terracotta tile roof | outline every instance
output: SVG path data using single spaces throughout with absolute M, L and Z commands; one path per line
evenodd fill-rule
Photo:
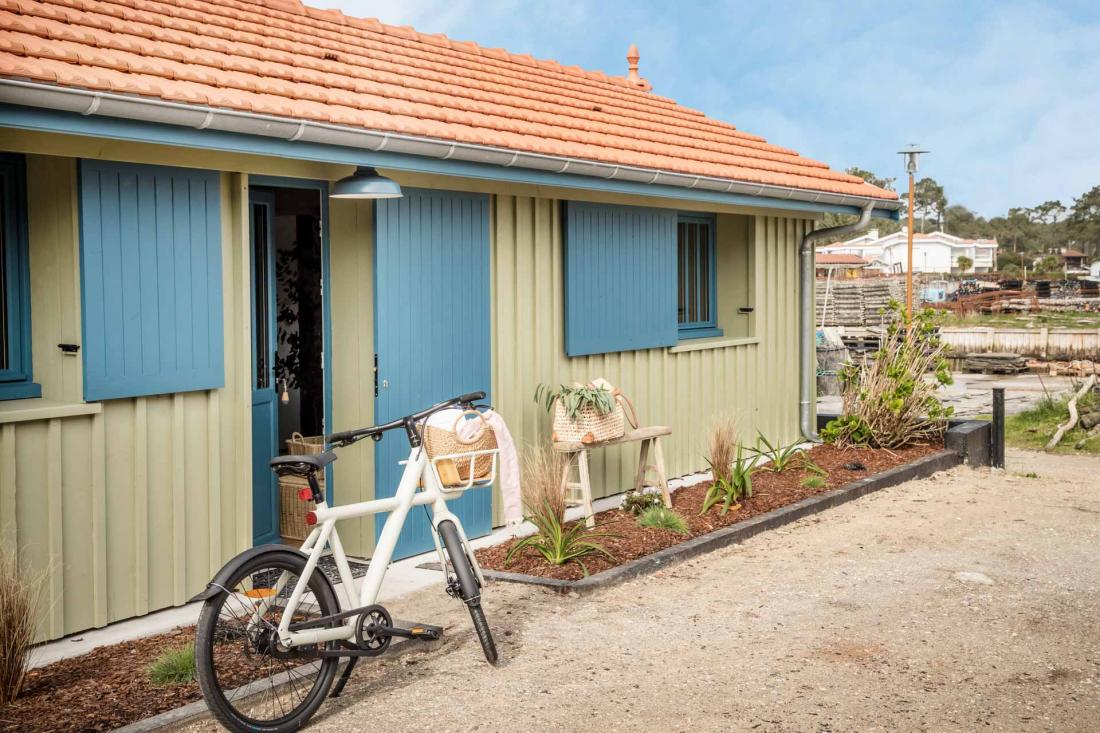
M 1070 248 L 1066 248 L 1061 250 L 1060 255 L 1064 258 L 1084 258 L 1088 256 L 1086 253 Z
M 839 265 L 862 266 L 866 264 L 872 260 L 866 260 L 861 256 L 854 254 L 823 253 L 819 252 L 815 255 L 815 264 L 819 266 L 824 265 Z
M 0 76 L 431 138 L 763 184 L 893 200 L 897 194 L 873 186 L 689 108 L 626 79 L 413 30 L 304 6 L 296 0 L 0 0 Z

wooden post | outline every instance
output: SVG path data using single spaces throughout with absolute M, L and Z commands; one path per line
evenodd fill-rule
M 909 177 L 907 247 L 906 297 L 907 317 L 911 323 L 913 306 L 913 218 L 914 196 L 914 174 L 910 170 Z
M 586 526 L 590 529 L 595 527 L 592 493 L 589 470 L 588 459 L 588 450 L 582 450 L 579 454 L 579 475 Z
M 991 432 L 991 448 L 990 453 L 991 463 L 994 468 L 1005 468 L 1005 417 L 1004 388 L 996 387 L 993 391 L 993 404 Z

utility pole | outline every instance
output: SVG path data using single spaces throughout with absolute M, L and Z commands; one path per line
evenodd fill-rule
M 916 144 L 910 144 L 907 149 L 898 152 L 905 157 L 905 163 L 909 180 L 908 203 L 907 248 L 906 293 L 906 308 L 907 318 L 911 323 L 913 307 L 913 241 L 914 237 L 913 222 L 915 175 L 918 169 L 918 156 L 929 151 L 921 150 Z

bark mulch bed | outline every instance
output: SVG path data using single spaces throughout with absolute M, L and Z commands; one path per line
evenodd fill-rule
M 68 733 L 109 731 L 201 699 L 201 693 L 197 682 L 157 685 L 150 680 L 149 668 L 164 652 L 186 646 L 195 640 L 195 627 L 181 627 L 163 634 L 98 648 L 84 655 L 59 661 L 28 672 L 20 698 L 13 704 L 0 707 L 0 733 Z M 235 649 L 224 654 L 215 651 L 219 675 L 225 673 L 225 683 L 233 688 L 268 674 L 268 667 L 247 663 Z
M 824 486 L 817 488 L 804 487 L 801 482 L 813 473 L 799 467 L 776 473 L 764 466 L 753 473 L 753 497 L 742 501 L 740 508 L 722 516 L 720 504 L 699 517 L 709 482 L 679 489 L 672 494 L 673 507 L 688 523 L 690 535 L 681 535 L 668 530 L 641 528 L 632 515 L 617 508 L 596 514 L 597 531 L 615 535 L 598 540 L 616 558 L 612 560 L 598 554 L 589 554 L 583 560 L 589 574 L 594 574 L 736 523 L 918 459 L 944 449 L 942 444 L 910 447 L 893 451 L 865 448 L 840 448 L 830 445 L 818 445 L 806 452 L 811 461 L 827 472 Z M 577 562 L 554 567 L 532 550 L 527 550 L 506 564 L 505 559 L 515 539 L 503 544 L 479 550 L 475 553 L 482 567 L 503 572 L 518 573 L 562 580 L 578 580 L 584 577 L 584 569 Z
M 4 733 L 65 733 L 83 731 L 108 731 L 200 699 L 198 683 L 155 685 L 149 679 L 149 667 L 164 651 L 184 646 L 194 641 L 195 629 L 182 627 L 167 633 L 96 649 L 84 655 L 60 661 L 28 672 L 21 697 L 12 705 L 0 707 L 0 730 Z
M 149 667 L 166 651 L 188 645 L 196 639 L 194 626 L 178 628 L 170 632 L 119 644 L 101 647 L 81 656 L 63 660 L 28 672 L 20 698 L 13 704 L 0 707 L 0 733 L 64 733 L 109 731 L 201 699 L 198 683 L 156 685 L 149 678 Z M 227 673 L 226 684 L 237 686 L 267 675 L 266 668 L 249 666 L 235 653 L 217 654 L 219 674 Z M 332 558 L 322 557 L 320 567 L 335 583 L 339 581 Z M 366 573 L 367 564 L 350 561 L 353 577 L 359 577 Z

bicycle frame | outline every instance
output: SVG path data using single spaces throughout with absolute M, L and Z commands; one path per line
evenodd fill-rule
M 308 561 L 292 592 L 278 629 L 281 643 L 288 648 L 342 640 L 354 640 L 358 616 L 347 618 L 340 626 L 292 631 L 288 628 L 299 604 L 308 591 L 307 579 L 311 577 L 326 546 L 330 546 L 342 584 L 342 593 L 338 593 L 338 603 L 350 610 L 375 604 L 401 530 L 411 508 L 420 505 L 431 506 L 431 529 L 442 568 L 446 573 L 447 563 L 437 530 L 438 523 L 447 520 L 453 521 L 464 544 L 469 550 L 469 542 L 459 519 L 447 509 L 446 501 L 458 497 L 462 491 L 444 492 L 434 471 L 429 469 L 429 459 L 422 447 L 413 447 L 410 451 L 397 491 L 393 497 L 332 507 L 323 501 L 317 504 L 314 513 L 318 522 L 300 548 L 308 555 Z M 381 513 L 390 512 L 384 524 L 360 590 L 358 604 L 355 603 L 353 577 L 335 526 L 337 521 Z M 262 599 L 256 606 L 256 620 L 261 619 L 269 606 L 268 600 Z M 479 580 L 483 581 L 481 571 L 472 552 L 467 553 Z M 286 573 L 276 582 L 274 598 L 283 591 Z

